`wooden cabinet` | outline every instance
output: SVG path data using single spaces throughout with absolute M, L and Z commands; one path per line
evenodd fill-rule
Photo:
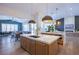
M 48 47 L 47 44 L 43 43 L 39 41 L 36 41 L 36 55 L 44 55 L 48 54 L 47 49 L 48 51 Z
M 55 41 L 49 45 L 48 53 L 49 52 L 48 54 L 51 55 L 55 55 L 59 53 L 59 48 L 58 43 L 59 42 Z
M 30 54 L 35 55 L 48 55 L 57 54 L 59 51 L 58 45 L 58 41 L 57 40 L 51 43 L 52 44 L 47 44 L 39 41 L 30 39 L 25 37 L 21 37 L 21 47 L 28 51 Z
M 54 42 L 50 44 L 43 43 L 38 41 L 36 41 L 36 55 L 50 55 L 54 54 L 54 55 L 58 53 L 59 52 L 58 48 L 58 44 L 57 41 Z
M 27 37 L 26 39 L 26 49 L 29 53 L 30 49 L 29 51 L 30 47 L 30 41 Z
M 30 39 L 23 37 L 21 37 L 21 47 L 27 51 L 31 54 L 35 55 L 35 40 Z
M 36 51 L 35 47 L 36 49 L 35 44 L 35 40 L 31 40 L 30 38 L 30 50 L 29 48 L 30 51 L 29 52 L 34 55 L 35 55 L 35 49 Z
M 21 47 L 28 51 L 29 53 L 30 45 L 30 40 L 28 38 L 22 37 L 21 38 Z
M 21 46 L 21 47 L 25 49 L 26 48 L 26 44 L 25 41 L 26 41 L 24 37 L 21 37 L 21 42 L 20 40 Z

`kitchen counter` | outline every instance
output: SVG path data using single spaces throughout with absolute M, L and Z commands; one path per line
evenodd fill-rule
M 53 36 L 49 35 L 46 35 L 40 34 L 38 38 L 30 37 L 32 35 L 28 34 L 23 34 L 20 36 L 25 37 L 26 37 L 26 38 L 38 41 L 48 44 L 50 44 L 59 39 L 60 38 L 62 37 L 60 36 L 55 36 L 51 35 Z
M 20 41 L 21 47 L 29 53 L 33 55 L 53 55 L 58 54 L 59 50 L 60 50 L 59 45 L 60 43 L 61 45 L 62 37 L 63 36 L 58 36 L 50 35 L 40 34 L 39 37 L 35 36 L 38 38 L 32 37 L 30 37 L 34 35 L 29 34 L 22 34 L 20 38 L 21 40 Z
M 53 35 L 56 36 L 63 36 L 64 34 L 64 32 L 42 32 L 41 34 Z

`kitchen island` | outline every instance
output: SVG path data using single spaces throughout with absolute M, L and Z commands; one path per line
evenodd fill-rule
M 49 35 L 60 36 L 64 36 L 64 32 L 41 32 L 41 34 Z
M 63 38 L 60 37 L 62 36 L 55 36 L 51 35 L 53 36 L 49 35 L 42 35 L 42 34 L 38 36 L 37 37 L 32 35 L 22 34 L 21 37 L 21 42 L 20 40 L 21 46 L 21 47 L 31 54 L 34 55 L 53 55 L 58 54 L 59 50 L 59 48 L 58 41 Z

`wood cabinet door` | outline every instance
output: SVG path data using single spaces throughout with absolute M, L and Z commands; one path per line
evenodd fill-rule
M 29 51 L 29 39 L 25 38 L 26 37 L 21 37 L 21 47 L 28 51 Z
M 25 43 L 26 47 L 25 49 L 29 52 L 30 50 L 29 51 L 30 47 L 30 41 L 27 37 L 25 42 L 26 44 Z
M 35 40 L 31 40 L 30 38 L 30 51 L 29 52 L 33 55 L 35 55 Z
M 36 55 L 46 55 L 48 53 L 47 50 L 47 45 L 44 43 L 37 41 L 36 42 Z
M 21 37 L 21 42 L 20 40 L 21 44 L 21 47 L 25 49 L 26 43 L 25 44 L 26 39 L 23 37 Z
M 49 45 L 49 55 L 54 55 L 58 54 L 59 50 L 57 41 L 55 41 Z

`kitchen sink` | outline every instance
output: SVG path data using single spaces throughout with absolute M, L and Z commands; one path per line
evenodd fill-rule
M 38 38 L 41 36 L 32 35 L 29 37 Z

